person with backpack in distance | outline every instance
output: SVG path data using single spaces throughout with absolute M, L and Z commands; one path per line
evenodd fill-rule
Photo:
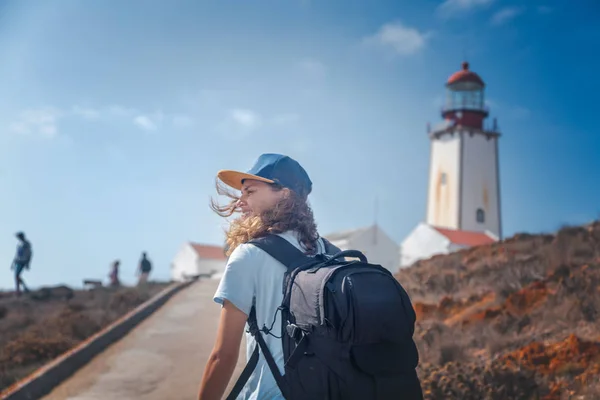
M 19 242 L 16 254 L 11 265 L 11 270 L 14 270 L 15 274 L 16 295 L 21 296 L 21 285 L 26 293 L 30 291 L 22 278 L 22 274 L 25 269 L 29 270 L 32 256 L 33 255 L 31 242 L 26 237 L 24 232 L 17 232 L 15 235 Z
M 139 263 L 137 272 L 139 277 L 138 282 L 138 286 L 144 285 L 148 282 L 148 278 L 150 273 L 152 269 L 152 265 L 150 261 L 147 257 L 147 253 L 143 251 L 141 259 Z
M 370 264 L 363 254 L 355 250 L 341 251 L 319 235 L 308 199 L 313 184 L 304 168 L 296 161 L 288 156 L 270 153 L 261 155 L 248 172 L 225 170 L 218 171 L 217 192 L 228 196 L 232 201 L 222 206 L 213 201 L 211 208 L 224 218 L 239 214 L 231 223 L 226 234 L 227 264 L 213 300 L 222 306 L 215 344 L 206 364 L 198 395 L 199 400 L 225 399 L 301 399 L 414 400 L 423 398 L 417 373 L 418 353 L 413 338 L 416 315 L 407 293 L 387 269 L 379 265 Z M 247 365 L 227 395 L 226 391 L 237 363 L 242 337 L 245 332 Z M 240 195 L 230 191 L 226 186 L 239 190 Z

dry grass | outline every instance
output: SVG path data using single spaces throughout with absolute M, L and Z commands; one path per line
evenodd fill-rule
M 411 296 L 418 318 L 415 335 L 421 358 L 420 374 L 427 399 L 459 398 L 464 399 L 534 399 L 557 400 L 564 398 L 600 399 L 600 277 L 600 221 L 586 226 L 563 227 L 554 235 L 536 235 L 520 234 L 495 244 L 470 249 L 421 261 L 396 275 Z
M 78 344 L 145 301 L 167 286 L 163 283 L 152 283 L 146 289 L 128 288 L 111 289 L 101 288 L 88 291 L 74 291 L 66 287 L 45 288 L 17 299 L 11 294 L 3 293 L 0 297 L 0 391 L 19 379 L 23 378 L 37 368 Z

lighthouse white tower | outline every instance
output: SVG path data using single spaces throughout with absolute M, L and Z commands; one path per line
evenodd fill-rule
M 484 103 L 484 92 L 485 84 L 479 75 L 469 70 L 469 63 L 463 62 L 461 70 L 451 75 L 446 84 L 447 91 L 445 105 L 442 110 L 443 122 L 428 132 L 431 142 L 430 164 L 426 221 L 429 225 L 457 230 L 485 232 L 489 232 L 498 238 L 502 237 L 498 148 L 499 131 L 495 119 L 492 126 L 484 127 L 484 121 L 488 115 L 488 110 Z
M 442 112 L 443 121 L 428 132 L 431 143 L 426 221 L 418 224 L 402 242 L 400 253 L 401 267 L 407 267 L 419 260 L 426 259 L 438 254 L 446 254 L 465 248 L 493 243 L 502 238 L 502 229 L 500 207 L 500 190 L 498 152 L 498 140 L 500 136 L 495 119 L 491 127 L 485 127 L 484 122 L 488 115 L 488 110 L 484 104 L 484 82 L 477 74 L 469 70 L 469 63 L 464 62 L 461 70 L 451 75 L 446 84 L 447 96 Z

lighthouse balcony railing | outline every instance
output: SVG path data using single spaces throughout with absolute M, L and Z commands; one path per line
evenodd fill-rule
M 451 129 L 456 126 L 456 121 L 452 120 L 444 120 L 432 127 L 428 122 L 427 127 L 427 133 L 438 132 L 445 131 Z M 481 128 L 482 131 L 491 134 L 500 134 L 500 130 L 499 125 L 495 117 L 494 120 L 489 122 L 484 123 Z
M 500 130 L 498 122 L 495 120 L 491 122 L 489 122 L 484 124 L 483 129 L 484 132 L 494 133 L 499 134 L 500 132 Z
M 465 104 L 449 104 L 441 107 L 441 112 L 444 113 L 452 111 L 474 111 L 483 112 L 489 115 L 489 106 L 485 105 Z

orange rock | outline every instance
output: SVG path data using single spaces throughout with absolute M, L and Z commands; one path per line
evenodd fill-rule
M 584 341 L 572 334 L 563 341 L 547 345 L 537 342 L 530 343 L 529 345 L 510 353 L 503 357 L 504 362 L 511 365 L 517 365 L 538 371 L 546 375 L 568 370 L 574 373 L 585 371 L 592 365 L 594 369 L 600 371 L 600 367 L 597 362 L 600 358 L 600 343 Z
M 505 303 L 506 308 L 512 312 L 521 315 L 529 312 L 543 303 L 547 299 L 549 292 L 544 282 L 539 281 L 533 283 L 526 287 L 510 295 L 507 299 Z

